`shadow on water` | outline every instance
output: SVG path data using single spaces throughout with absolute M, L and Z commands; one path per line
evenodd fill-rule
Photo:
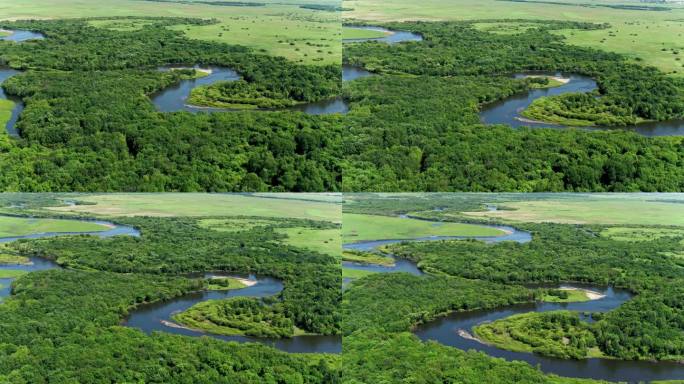
M 358 66 L 343 64 L 342 69 L 342 81 L 350 81 L 361 78 L 373 76 L 374 74 Z
M 527 73 L 516 74 L 514 78 L 522 78 L 529 75 L 536 75 L 557 76 L 569 78 L 569 82 L 560 86 L 546 89 L 533 89 L 526 92 L 514 95 L 502 100 L 483 106 L 480 113 L 480 120 L 486 124 L 505 124 L 514 127 L 548 128 L 561 129 L 570 128 L 563 125 L 527 120 L 520 115 L 533 101 L 541 97 L 555 96 L 568 93 L 588 93 L 598 88 L 594 80 L 586 76 L 571 74 L 564 74 L 552 72 L 531 72 Z M 645 122 L 634 126 L 620 127 L 581 127 L 579 128 L 590 130 L 612 129 L 631 130 L 645 136 L 663 136 L 684 135 L 684 120 L 673 120 L 675 121 Z

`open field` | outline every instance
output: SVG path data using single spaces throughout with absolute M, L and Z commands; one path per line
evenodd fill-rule
M 342 255 L 343 260 L 357 263 L 366 264 L 370 264 L 388 266 L 395 266 L 395 260 L 391 257 L 385 256 L 381 254 L 376 253 L 353 251 L 344 251 Z
M 381 31 L 377 31 L 364 29 L 349 28 L 343 27 L 342 30 L 342 39 L 349 39 L 372 38 L 381 38 L 386 36 L 387 34 Z
M 2 253 L 0 250 L 0 265 L 6 264 L 23 265 L 27 265 L 31 264 L 31 263 L 30 259 L 24 256 L 16 255 L 12 254 Z
M 27 272 L 23 270 L 2 269 L 1 271 L 0 269 L 0 279 L 3 279 L 16 278 L 24 275 L 28 273 Z
M 505 233 L 500 230 L 471 224 L 451 223 L 437 223 L 407 218 L 353 214 L 343 214 L 342 236 L 344 241 L 352 242 L 366 240 L 393 239 L 405 239 L 430 236 L 499 236 Z
M 456 4 L 449 0 L 429 0 L 418 2 L 411 0 L 397 0 L 390 3 L 382 0 L 352 0 L 343 2 L 344 7 L 354 9 L 343 13 L 343 18 L 385 22 L 411 20 L 449 20 L 504 19 L 565 20 L 601 23 L 607 22 L 612 26 L 608 29 L 593 31 L 559 31 L 570 43 L 624 54 L 639 62 L 655 66 L 668 73 L 676 71 L 678 75 L 684 74 L 684 63 L 676 59 L 684 55 L 684 8 L 682 4 L 672 4 L 660 5 L 674 8 L 669 11 L 643 11 L 620 9 L 605 7 L 586 7 L 577 3 L 589 3 L 583 0 L 568 1 L 564 4 L 532 3 L 489 0 L 461 0 Z M 483 29 L 500 31 L 504 33 L 514 33 L 521 29 L 507 22 L 500 28 L 495 26 L 477 25 Z M 593 3 L 615 6 L 615 2 L 594 2 Z M 642 3 L 628 1 L 623 3 L 637 5 Z M 673 50 L 681 52 L 675 55 Z
M 638 228 L 616 227 L 612 227 L 604 230 L 600 235 L 619 241 L 652 241 L 667 237 L 671 237 L 680 238 L 684 237 L 684 229 L 656 228 Z
M 556 198 L 551 197 L 547 199 L 504 203 L 498 205 L 512 210 L 471 212 L 464 213 L 470 216 L 496 218 L 509 221 L 528 222 L 548 222 L 578 224 L 621 224 L 644 225 L 684 225 L 684 195 L 671 195 L 667 196 L 651 194 L 627 195 L 623 194 L 609 195 L 603 194 L 587 195 L 581 194 L 576 196 L 565 194 Z
M 286 234 L 287 238 L 282 241 L 286 244 L 291 245 L 296 247 L 303 248 L 337 257 L 340 256 L 342 244 L 341 245 L 340 229 L 323 229 L 301 228 L 283 228 L 276 231 Z
M 346 279 L 359 279 L 369 275 L 375 274 L 376 272 L 371 271 L 357 270 L 343 267 L 342 270 L 342 277 Z
M 79 0 L 0 0 L 0 19 L 61 18 L 133 16 L 164 16 L 210 18 L 215 18 L 219 20 L 218 24 L 204 26 L 180 27 L 188 37 L 199 39 L 244 45 L 295 61 L 310 64 L 327 64 L 340 62 L 341 54 L 339 12 L 329 12 L 301 8 L 299 4 L 311 2 L 307 1 L 291 2 L 286 1 L 274 2 L 266 1 L 266 6 L 227 6 L 134 0 L 85 1 Z M 99 21 L 94 25 L 120 30 L 131 30 L 142 26 L 145 22 L 129 23 Z M 338 4 L 327 0 L 318 0 L 315 4 Z
M 159 216 L 163 217 L 182 216 L 253 216 L 301 218 L 339 222 L 341 217 L 341 206 L 337 204 L 304 200 L 286 199 L 277 198 L 278 194 L 273 198 L 266 198 L 232 194 L 107 194 L 103 195 L 87 195 L 71 198 L 77 200 L 95 204 L 57 207 L 47 208 L 54 211 L 64 212 L 85 213 L 106 216 Z
M 215 277 L 208 280 L 207 290 L 227 290 L 242 289 L 248 286 L 240 279 L 231 277 Z
M 14 106 L 14 102 L 10 100 L 6 99 L 0 99 L 0 129 L 4 130 L 4 129 L 11 117 Z
M 109 228 L 99 224 L 70 220 L 44 219 L 22 218 L 18 217 L 0 216 L 0 237 L 22 236 L 36 233 L 55 232 L 78 232 L 101 231 L 107 230 Z

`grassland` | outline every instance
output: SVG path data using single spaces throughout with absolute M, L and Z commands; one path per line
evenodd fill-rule
M 345 279 L 359 279 L 372 274 L 373 274 L 377 273 L 372 271 L 357 270 L 343 267 L 342 270 L 342 277 Z
M 342 247 L 340 233 L 340 229 L 323 229 L 301 228 L 285 228 L 276 230 L 288 236 L 283 241 L 283 243 L 301 248 L 307 249 L 329 255 L 339 257 L 341 252 Z
M 0 216 L 0 237 L 4 237 L 23 236 L 36 233 L 55 232 L 80 232 L 103 231 L 109 229 L 105 225 L 73 220 L 41 219 L 25 218 L 5 216 Z
M 569 303 L 570 302 L 582 302 L 591 300 L 586 291 L 579 289 L 564 289 L 563 291 L 567 293 L 567 297 L 563 298 L 551 294 L 547 294 L 542 297 L 542 301 L 547 302 Z
M 432 236 L 500 236 L 506 233 L 501 230 L 477 225 L 457 223 L 435 223 L 427 221 L 407 218 L 354 214 L 345 214 L 343 216 L 342 237 L 345 242 L 353 242 L 367 240 L 392 239 L 405 239 Z
M 12 115 L 12 111 L 15 105 L 11 100 L 5 99 L 0 99 L 0 129 L 4 130 Z
M 0 252 L 0 265 L 6 265 L 10 264 L 17 265 L 29 265 L 32 263 L 28 257 L 11 254 L 3 253 Z
M 247 216 L 299 218 L 340 222 L 341 218 L 341 205 L 332 203 L 286 198 L 279 198 L 280 194 L 274 194 L 272 198 L 256 197 L 234 194 L 114 194 L 71 196 L 70 198 L 92 204 L 71 206 L 53 207 L 49 210 L 67 213 L 91 214 L 105 216 L 153 216 L 162 217 L 185 216 Z
M 538 223 L 549 222 L 575 224 L 672 225 L 680 226 L 684 225 L 684 196 L 676 194 L 670 195 L 642 194 L 631 195 L 627 194 L 594 194 L 590 195 L 582 194 L 564 194 L 557 196 L 549 195 L 543 199 L 530 199 L 530 201 L 519 201 L 497 204 L 507 210 L 494 211 L 466 212 L 468 216 L 495 218 L 513 222 L 533 222 Z
M 239 279 L 230 277 L 215 277 L 208 280 L 207 290 L 229 290 L 242 289 L 248 286 Z
M 684 238 L 684 229 L 664 228 L 641 228 L 619 227 L 610 227 L 601 232 L 601 235 L 619 241 L 630 241 L 634 242 L 641 241 L 652 241 L 667 237 Z
M 387 33 L 380 31 L 371 30 L 354 28 L 342 27 L 342 39 L 350 39 L 373 38 L 381 38 L 387 36 Z
M 265 1 L 266 6 L 254 7 L 216 6 L 217 5 L 131 0 L 111 0 L 98 2 L 78 0 L 0 0 L 0 19 L 25 19 L 136 16 L 166 16 L 208 18 L 216 18 L 219 22 L 213 25 L 201 26 L 177 26 L 190 38 L 244 45 L 277 56 L 283 56 L 291 60 L 308 64 L 324 64 L 339 63 L 341 55 L 341 45 L 339 41 L 341 30 L 339 12 L 327 12 L 301 8 L 300 4 L 311 1 Z M 95 26 L 125 31 L 139 28 L 144 25 L 145 21 L 127 22 L 104 20 L 95 22 Z M 317 0 L 316 4 L 339 4 L 329 0 Z
M 4 279 L 17 278 L 26 274 L 27 272 L 22 270 L 2 269 L 0 269 L 0 279 Z
M 342 254 L 342 259 L 346 261 L 364 264 L 369 264 L 387 266 L 394 266 L 395 262 L 393 258 L 379 254 L 375 253 L 352 251 L 344 251 Z
M 461 0 L 457 4 L 450 0 L 427 0 L 418 2 L 413 0 L 396 0 L 388 3 L 382 0 L 344 0 L 343 7 L 354 9 L 343 13 L 343 18 L 383 22 L 411 20 L 469 20 L 502 19 L 562 20 L 603 23 L 609 23 L 611 28 L 594 31 L 559 31 L 569 43 L 624 54 L 636 62 L 653 65 L 668 73 L 676 72 L 680 77 L 684 72 L 684 63 L 677 59 L 684 56 L 684 6 L 680 4 L 666 4 L 667 7 L 673 7 L 672 11 L 643 11 L 581 6 L 577 3 L 588 3 L 584 0 L 572 0 L 562 4 L 549 4 L 484 0 Z M 478 28 L 503 33 L 516 33 L 530 27 L 528 23 L 519 24 L 508 22 L 502 25 L 494 24 L 477 24 Z M 593 4 L 612 4 L 605 1 L 594 1 Z M 630 4 L 641 4 L 635 1 Z

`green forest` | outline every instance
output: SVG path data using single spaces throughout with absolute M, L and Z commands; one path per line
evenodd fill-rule
M 2 173 L 0 188 L 7 191 L 251 191 L 274 190 L 301 191 L 333 191 L 340 189 L 341 177 L 338 152 L 342 130 L 339 116 L 310 116 L 297 112 L 173 113 L 158 113 L 148 96 L 179 81 L 184 75 L 176 71 L 161 72 L 156 67 L 175 64 L 227 66 L 237 71 L 246 87 L 239 102 L 256 106 L 289 104 L 328 99 L 340 93 L 340 68 L 336 66 L 310 66 L 297 64 L 242 47 L 185 38 L 182 33 L 168 29 L 168 25 L 209 23 L 213 21 L 181 18 L 148 18 L 149 23 L 135 31 L 115 31 L 89 26 L 91 19 L 2 23 L 1 28 L 21 28 L 43 32 L 47 38 L 18 44 L 0 41 L 0 63 L 26 72 L 7 80 L 2 86 L 7 93 L 23 98 L 26 107 L 17 126 L 22 139 L 16 140 L 2 135 Z
M 232 319 L 219 316 L 247 335 L 292 337 L 295 327 L 301 333 L 335 335 L 342 331 L 339 311 L 341 276 L 339 264 L 334 257 L 283 244 L 285 236 L 276 230 L 283 228 L 329 229 L 339 227 L 332 223 L 298 219 L 231 217 L 238 223 L 253 220 L 259 224 L 230 231 L 215 230 L 202 225 L 203 218 L 115 218 L 117 223 L 135 227 L 142 233 L 141 237 L 121 236 L 104 238 L 82 235 L 16 241 L 7 244 L 7 251 L 26 256 L 39 256 L 56 261 L 64 269 L 28 273 L 12 284 L 12 295 L 0 304 L 0 382 L 23 383 L 89 383 L 134 382 L 157 383 L 334 383 L 340 380 L 339 360 L 335 355 L 286 353 L 263 344 L 227 342 L 206 337 L 196 338 L 157 332 L 148 335 L 137 329 L 122 326 L 122 320 L 139 305 L 158 302 L 208 288 L 212 280 L 193 277 L 193 273 L 208 271 L 269 276 L 282 280 L 285 289 L 278 295 L 264 298 L 262 303 L 248 298 L 224 301 L 207 301 L 208 306 L 221 306 Z M 270 322 L 270 327 L 262 327 L 264 321 Z
M 572 29 L 585 30 L 604 28 L 601 24 L 528 21 L 533 27 L 516 34 L 500 34 L 478 30 L 472 22 L 410 22 L 385 24 L 389 28 L 420 33 L 424 40 L 390 45 L 372 42 L 345 44 L 343 63 L 366 68 L 377 75 L 352 81 L 345 85 L 344 93 L 352 108 L 346 120 L 351 133 L 344 154 L 343 189 L 349 191 L 626 191 L 681 190 L 684 178 L 681 172 L 682 140 L 678 137 L 643 137 L 627 129 L 588 131 L 580 129 L 512 129 L 504 125 L 484 126 L 477 113 L 484 105 L 537 86 L 535 81 L 511 78 L 511 74 L 528 71 L 560 71 L 581 74 L 597 79 L 597 94 L 548 99 L 547 105 L 561 104 L 568 117 L 591 116 L 591 124 L 626 125 L 645 120 L 666 120 L 684 117 L 684 84 L 680 78 L 668 77 L 654 68 L 629 63 L 620 55 L 568 45 L 552 31 Z M 549 116 L 553 111 L 535 105 L 534 112 Z

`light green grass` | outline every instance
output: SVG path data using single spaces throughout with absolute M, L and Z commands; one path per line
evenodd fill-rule
M 307 249 L 317 252 L 337 257 L 340 257 L 342 246 L 340 229 L 325 229 L 303 228 L 282 228 L 275 230 L 288 236 L 284 241 L 284 243 L 295 247 Z
M 73 220 L 43 219 L 24 218 L 5 216 L 0 216 L 0 237 L 5 237 L 22 236 L 39 233 L 52 232 L 81 232 L 104 231 L 110 229 L 106 226 L 98 224 Z
M 85 195 L 70 198 L 77 200 L 95 203 L 95 205 L 82 205 L 47 208 L 54 211 L 109 216 L 152 216 L 163 217 L 186 216 L 249 216 L 291 218 L 299 218 L 337 222 L 341 222 L 341 205 L 333 203 L 279 198 L 279 194 L 273 194 L 273 198 L 264 198 L 233 194 L 172 193 L 165 194 L 119 194 Z
M 309 1 L 259 1 L 269 3 L 262 7 L 213 6 L 206 4 L 195 4 L 130 0 L 85 1 L 81 0 L 0 0 L 0 19 L 72 18 L 83 17 L 149 16 L 212 18 L 219 19 L 219 24 L 203 26 L 178 26 L 173 28 L 183 31 L 189 38 L 243 45 L 259 51 L 263 50 L 271 55 L 285 57 L 293 61 L 308 64 L 324 64 L 339 63 L 341 59 L 341 44 L 339 40 L 341 33 L 340 12 L 325 12 L 299 8 L 299 4 L 313 2 Z M 129 24 L 118 22 L 114 24 L 105 21 L 96 23 L 101 27 L 122 30 L 133 30 L 143 23 Z M 336 2 L 328 0 L 318 0 L 316 4 L 336 4 Z
M 17 278 L 24 275 L 28 273 L 27 271 L 21 270 L 4 269 L 0 269 L 0 279 Z
M 430 236 L 500 236 L 506 233 L 501 230 L 478 225 L 457 223 L 440 223 L 440 225 L 434 225 L 435 223 L 427 221 L 405 218 L 344 213 L 343 218 L 342 235 L 345 242 L 353 242 L 367 240 L 394 239 L 406 239 Z
M 562 298 L 555 296 L 549 295 L 545 295 L 542 297 L 542 301 L 547 302 L 567 303 L 572 302 L 582 302 L 589 301 L 590 299 L 584 290 L 578 289 L 568 289 L 564 291 L 568 293 L 568 298 Z
M 238 279 L 230 277 L 215 277 L 208 279 L 207 290 L 229 290 L 242 289 L 248 286 Z
M 623 54 L 637 62 L 655 66 L 668 73 L 677 70 L 679 75 L 684 74 L 683 61 L 675 61 L 678 56 L 660 49 L 684 48 L 684 6 L 680 4 L 658 4 L 675 8 L 666 12 L 622 10 L 599 7 L 582 7 L 572 3 L 601 3 L 601 1 L 577 0 L 567 1 L 567 5 L 513 2 L 490 0 L 425 0 L 420 2 L 413 0 L 394 0 L 390 2 L 383 0 L 345 0 L 342 7 L 354 9 L 343 13 L 343 18 L 382 22 L 412 20 L 442 21 L 447 20 L 506 19 L 559 20 L 602 23 L 606 22 L 612 24 L 609 30 L 587 31 L 558 31 L 557 33 L 564 35 L 569 43 Z M 516 33 L 524 29 L 519 25 L 517 32 L 511 22 L 500 26 L 478 24 L 478 28 L 499 31 L 496 33 Z M 684 52 L 680 52 L 679 57 L 684 57 Z
M 12 32 L 1 30 L 0 31 L 0 37 L 5 37 L 10 35 L 11 33 Z
M 636 242 L 657 240 L 666 237 L 684 237 L 684 229 L 656 228 L 639 228 L 617 227 L 612 227 L 606 229 L 601 232 L 602 236 L 610 238 L 614 240 Z
M 17 255 L 12 254 L 0 253 L 0 265 L 6 265 L 10 264 L 17 265 L 30 265 L 31 263 L 30 259 L 28 257 Z
M 15 103 L 10 100 L 6 99 L 0 99 L 0 127 L 4 132 L 6 126 L 10 119 L 12 114 L 12 110 L 14 109 Z
M 140 19 L 129 19 L 119 20 L 113 19 L 115 20 L 93 20 L 88 23 L 91 25 L 97 27 L 111 30 L 122 31 L 134 31 L 142 29 L 144 26 L 152 24 L 152 21 Z
M 351 39 L 374 38 L 381 38 L 387 36 L 388 34 L 382 31 L 371 30 L 355 28 L 351 27 L 342 27 L 342 39 Z
M 346 261 L 365 264 L 381 265 L 386 266 L 395 266 L 395 260 L 390 257 L 375 253 L 352 251 L 344 251 L 342 255 L 343 260 Z
M 375 274 L 376 272 L 352 269 L 343 267 L 342 270 L 342 277 L 346 279 L 359 279 L 369 275 Z
M 551 196 L 547 199 L 501 203 L 497 205 L 513 210 L 497 211 L 465 212 L 469 216 L 495 218 L 513 222 L 550 222 L 572 224 L 611 224 L 634 225 L 667 225 L 684 226 L 684 196 L 680 194 L 666 195 L 642 194 L 564 194 L 557 197 Z
M 238 218 L 232 218 L 228 219 L 204 219 L 199 221 L 198 223 L 200 227 L 222 232 L 234 232 L 247 231 L 257 227 L 265 227 L 274 224 L 273 221 L 266 219 Z

